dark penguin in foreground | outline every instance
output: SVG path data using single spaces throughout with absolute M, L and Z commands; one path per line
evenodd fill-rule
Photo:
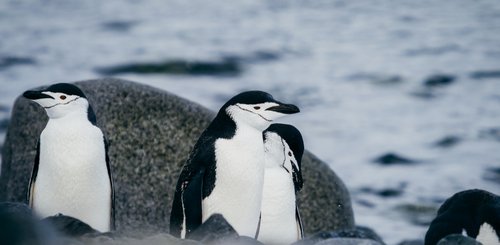
M 433 245 L 438 244 L 439 240 L 451 234 L 465 234 L 486 245 L 500 244 L 500 197 L 492 193 L 482 190 L 475 189 L 457 193 L 444 202 L 438 211 L 437 216 L 431 223 L 425 237 L 425 245 Z
M 258 240 L 263 243 L 268 245 L 277 244 L 291 244 L 303 238 L 303 229 L 298 207 L 296 201 L 296 192 L 300 191 L 303 185 L 301 170 L 301 161 L 304 150 L 304 145 L 302 137 L 298 129 L 293 126 L 285 124 L 272 124 L 269 128 L 264 131 L 265 163 L 265 172 L 261 212 L 261 222 Z
M 260 91 L 248 91 L 237 95 L 224 104 L 215 118 L 201 135 L 179 177 L 173 202 L 170 220 L 170 231 L 172 235 L 183 238 L 189 237 L 190 232 L 207 220 L 212 214 L 220 213 L 233 227 L 242 236 L 256 237 L 258 231 L 264 173 L 264 149 L 262 132 L 270 125 L 272 121 L 285 115 L 300 112 L 296 106 L 276 101 L 270 94 Z
M 39 91 L 26 91 L 22 96 L 37 103 L 45 109 L 49 119 L 39 138 L 36 156 L 28 191 L 28 202 L 36 214 L 42 218 L 59 214 L 59 213 L 77 218 L 88 224 L 95 229 L 104 232 L 108 231 L 113 228 L 114 195 L 109 161 L 107 153 L 107 146 L 102 132 L 96 125 L 96 117 L 84 93 L 75 85 L 64 83 L 58 83 Z

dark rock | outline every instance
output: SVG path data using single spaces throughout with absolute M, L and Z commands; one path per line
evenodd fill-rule
M 406 54 L 404 55 L 413 56 L 422 56 L 422 55 L 426 56 L 430 55 L 431 56 L 436 56 L 444 54 L 451 52 L 456 52 L 461 51 L 461 47 L 459 45 L 453 44 L 446 44 L 446 45 L 431 47 L 422 47 L 414 49 L 410 49 L 404 52 Z
M 379 235 L 375 233 L 372 229 L 367 227 L 357 226 L 353 229 L 346 229 L 334 231 L 325 231 L 319 232 L 313 235 L 296 242 L 294 245 L 307 245 L 318 244 L 323 241 L 327 241 L 333 238 L 360 239 L 372 240 L 377 242 L 377 244 L 385 244 Z
M 437 245 L 482 245 L 481 243 L 477 241 L 473 238 L 465 236 L 458 234 L 453 234 L 445 237 L 438 242 Z
M 26 57 L 1 57 L 0 60 L 0 70 L 13 66 L 20 65 L 33 65 L 37 62 L 34 59 Z
M 471 73 L 470 76 L 471 78 L 476 79 L 485 79 L 500 78 L 500 70 L 490 70 L 488 71 L 476 71 Z
M 208 244 L 218 243 L 223 240 L 230 239 L 234 239 L 238 237 L 238 233 L 234 229 L 225 219 L 221 214 L 214 214 L 207 219 L 204 223 L 191 233 L 189 235 L 187 238 L 199 241 L 203 243 Z
M 20 203 L 2 202 L 0 205 L 0 243 L 12 245 L 45 245 L 60 244 L 56 237 L 55 232 L 48 227 L 41 225 L 35 216 L 33 216 L 31 210 L 27 205 Z
M 404 81 L 403 77 L 402 77 L 398 75 L 378 74 L 370 73 L 356 73 L 347 77 L 347 79 L 352 80 L 366 80 L 372 82 L 376 84 L 385 85 L 393 85 L 402 83 Z
M 9 119 L 1 119 L 0 122 L 0 132 L 5 131 L 8 127 L 9 123 Z
M 405 240 L 401 242 L 396 245 L 424 245 L 424 241 L 422 240 Z
M 228 239 L 224 240 L 219 243 L 215 243 L 218 245 L 264 245 L 264 244 L 253 238 L 245 236 L 240 236 L 232 239 Z
M 435 217 L 437 211 L 437 207 L 433 206 L 422 205 L 414 204 L 400 204 L 395 207 L 395 210 L 405 217 L 407 220 L 416 225 L 423 226 L 428 226 Z
M 385 244 L 382 239 L 375 231 L 370 228 L 362 226 L 356 226 L 356 228 L 354 229 L 346 229 L 337 231 L 339 237 L 347 238 L 351 238 L 370 239 L 378 242 L 381 244 Z
M 449 148 L 454 146 L 461 142 L 462 140 L 460 137 L 456 136 L 447 136 L 443 138 L 434 143 L 434 144 L 436 147 L 445 148 Z
M 500 197 L 492 193 L 482 190 L 474 189 L 460 192 L 455 194 L 444 202 L 439 209 L 436 217 L 430 225 L 425 236 L 425 244 L 431 245 L 437 243 L 443 238 L 451 234 L 461 234 L 465 230 L 468 236 L 475 237 L 477 236 L 481 225 L 486 222 L 492 226 L 495 231 L 497 231 L 497 235 L 500 236 Z
M 443 87 L 452 84 L 455 80 L 456 79 L 455 76 L 451 75 L 439 74 L 441 75 L 434 75 L 429 77 L 424 81 L 424 85 L 427 87 Z
M 414 164 L 418 162 L 418 161 L 403 157 L 395 153 L 387 153 L 373 160 L 373 162 L 378 163 L 384 165 L 405 165 Z
M 314 245 L 382 245 L 382 244 L 376 241 L 368 239 L 352 238 L 331 238 L 317 243 Z
M 240 64 L 231 59 L 226 59 L 219 61 L 194 61 L 172 60 L 156 63 L 134 63 L 95 69 L 100 75 L 110 76 L 127 73 L 142 74 L 163 74 L 184 75 L 199 76 L 203 75 L 216 76 L 238 76 L 243 72 Z
M 496 140 L 496 141 L 500 141 L 500 127 L 496 127 L 498 128 L 494 128 L 484 129 L 479 132 L 479 136 L 480 138 Z
M 106 22 L 102 24 L 103 28 L 107 29 L 108 30 L 120 32 L 124 32 L 128 31 L 136 24 L 138 24 L 134 21 L 109 21 L 111 22 Z
M 255 63 L 266 62 L 275 61 L 279 59 L 280 59 L 281 55 L 278 53 L 273 51 L 259 50 L 261 51 L 256 51 L 250 54 L 245 56 L 239 55 L 225 55 L 224 54 L 223 59 L 228 61 L 232 61 L 236 63 Z
M 373 194 L 383 198 L 388 198 L 401 196 L 404 192 L 405 191 L 401 188 L 386 188 L 378 190 L 374 189 L 370 187 L 365 187 L 360 189 L 361 192 L 366 193 Z
M 116 199 L 115 213 L 117 230 L 129 233 L 139 229 L 144 236 L 168 231 L 171 205 L 178 176 L 196 140 L 214 117 L 214 113 L 199 105 L 164 91 L 144 85 L 117 79 L 102 79 L 77 83 L 87 96 L 97 115 L 97 122 L 110 142 L 109 155 L 113 171 L 113 176 Z M 323 230 L 334 230 L 352 228 L 354 224 L 352 209 L 349 194 L 345 186 L 329 166 L 310 153 L 305 152 L 302 162 L 304 186 L 298 197 L 303 222 L 306 234 L 310 234 Z M 2 153 L 2 169 L 0 179 L 0 199 L 24 203 L 36 149 L 36 143 L 40 133 L 46 123 L 47 117 L 41 107 L 21 97 L 16 100 Z
M 87 234 L 98 234 L 99 232 L 87 224 L 80 220 L 66 215 L 59 214 L 57 215 L 48 217 L 43 219 L 42 222 L 43 223 L 53 227 L 62 235 L 72 237 L 78 237 Z
M 500 184 L 500 167 L 496 167 L 498 168 L 488 168 L 483 176 L 483 177 L 485 180 L 492 181 L 496 183 Z

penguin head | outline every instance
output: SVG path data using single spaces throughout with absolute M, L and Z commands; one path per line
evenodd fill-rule
M 87 99 L 83 92 L 75 85 L 66 83 L 58 83 L 41 90 L 30 90 L 23 93 L 23 97 L 32 100 L 44 108 L 49 118 L 53 119 L 60 118 L 73 113 L 87 113 L 91 110 Z
M 238 125 L 248 125 L 262 131 L 267 128 L 272 121 L 288 114 L 298 113 L 300 111 L 297 106 L 280 102 L 276 100 L 268 93 L 260 91 L 246 91 L 235 96 L 224 105 L 219 112 L 227 115 Z
M 302 136 L 298 129 L 291 125 L 283 124 L 272 124 L 263 132 L 266 155 L 271 161 L 266 161 L 266 167 L 280 167 L 290 174 L 295 186 L 295 191 L 300 191 L 303 185 L 301 170 L 301 162 L 304 149 L 304 145 Z

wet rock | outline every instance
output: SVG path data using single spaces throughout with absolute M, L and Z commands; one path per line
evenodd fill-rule
M 367 227 L 359 226 L 354 227 L 356 228 L 350 229 L 346 229 L 334 231 L 325 231 L 319 232 L 311 236 L 307 237 L 302 240 L 296 242 L 292 245 L 309 245 L 318 244 L 321 242 L 327 241 L 331 239 L 338 239 L 342 238 L 347 239 L 358 239 L 371 240 L 377 242 L 377 244 L 385 244 L 379 235 L 371 229 Z M 328 242 L 324 244 L 329 244 Z
M 27 57 L 0 57 L 0 70 L 13 66 L 20 65 L 32 65 L 36 64 L 36 61 L 34 59 Z
M 111 22 L 106 22 L 102 24 L 102 26 L 104 29 L 118 32 L 125 32 L 130 30 L 133 26 L 137 24 L 135 21 L 109 21 Z
M 500 167 L 496 167 L 498 168 L 488 168 L 483 176 L 484 179 L 490 181 L 496 182 L 496 183 L 500 184 Z
M 433 206 L 422 205 L 414 204 L 400 204 L 395 207 L 396 212 L 397 211 L 413 224 L 421 226 L 425 226 L 429 225 L 435 216 L 437 211 L 437 207 Z
M 317 243 L 314 245 L 382 245 L 382 244 L 376 241 L 368 239 L 352 238 L 332 238 Z
M 454 146 L 461 142 L 462 140 L 460 137 L 456 136 L 447 136 L 443 138 L 434 143 L 434 146 L 442 148 L 449 148 Z
M 232 61 L 238 63 L 254 63 L 269 62 L 278 60 L 281 58 L 281 54 L 277 52 L 268 50 L 259 50 L 247 55 L 226 55 L 223 57 L 225 61 L 226 60 Z
M 117 79 L 101 79 L 76 83 L 87 96 L 97 116 L 97 123 L 106 136 L 110 144 L 109 151 L 110 162 L 112 167 L 116 201 L 115 212 L 117 231 L 127 233 L 136 232 L 146 236 L 168 231 L 171 205 L 178 176 L 196 140 L 214 117 L 215 113 L 199 105 L 167 92 L 144 85 Z M 297 197 L 306 234 L 311 234 L 323 230 L 333 230 L 353 228 L 354 222 L 350 198 L 346 187 L 330 167 L 309 152 L 305 152 L 302 161 L 304 187 Z M 15 103 L 2 153 L 2 169 L 0 177 L 0 200 L 5 200 L 21 202 L 25 201 L 31 171 L 36 151 L 37 140 L 47 121 L 47 117 L 43 109 L 26 99 L 19 97 Z
M 496 140 L 496 141 L 500 141 L 500 127 L 496 127 L 498 128 L 494 128 L 484 129 L 479 132 L 479 136 L 480 138 Z
M 27 205 L 21 203 L 3 202 L 0 205 L 0 241 L 2 244 L 17 245 L 24 245 L 28 244 L 33 245 L 50 245 L 54 244 L 56 245 L 61 244 L 57 238 L 55 232 L 49 227 L 41 225 L 36 217 L 33 216 L 31 210 Z
M 424 245 L 424 241 L 422 240 L 405 240 L 401 242 L 396 245 Z
M 453 234 L 445 237 L 438 242 L 437 245 L 482 245 L 481 243 L 477 241 L 473 238 L 465 236 L 458 234 Z
M 100 75 L 111 76 L 128 73 L 139 74 L 162 74 L 183 75 L 200 76 L 204 75 L 215 76 L 239 76 L 243 71 L 241 64 L 232 59 L 224 59 L 220 61 L 195 61 L 175 60 L 171 60 L 155 63 L 134 63 L 101 68 L 95 69 Z
M 9 123 L 9 119 L 1 119 L 0 122 L 0 132 L 5 131 L 8 127 Z
M 483 190 L 473 189 L 456 193 L 444 202 L 439 209 L 436 217 L 429 226 L 425 236 L 425 244 L 435 244 L 443 238 L 452 234 L 462 234 L 464 230 L 469 235 L 475 237 L 483 223 L 489 223 L 496 231 L 500 230 L 500 201 L 500 197 L 492 193 Z
M 395 153 L 388 153 L 378 157 L 373 160 L 374 163 L 378 163 L 384 165 L 409 165 L 413 164 L 418 163 L 418 161 L 403 157 Z
M 351 75 L 347 77 L 347 79 L 352 80 L 365 80 L 381 85 L 394 85 L 402 83 L 404 81 L 403 77 L 402 77 L 398 75 L 378 74 L 370 73 L 357 73 Z
M 84 222 L 80 220 L 66 215 L 59 214 L 57 215 L 48 217 L 43 219 L 42 223 L 53 227 L 62 235 L 72 237 L 78 237 L 87 234 L 98 234 L 99 232 Z
M 451 84 L 455 81 L 456 77 L 452 75 L 438 74 L 440 75 L 434 75 L 429 77 L 424 81 L 424 85 L 427 87 L 431 88 L 438 87 L 442 87 L 447 86 Z
M 401 196 L 404 192 L 403 187 L 399 188 L 389 188 L 379 189 L 377 190 L 370 187 L 365 187 L 360 189 L 361 192 L 366 193 L 373 194 L 383 198 L 388 198 Z
M 500 70 L 490 70 L 486 71 L 476 71 L 471 73 L 470 76 L 473 79 L 487 79 L 500 78 Z
M 238 233 L 234 229 L 225 219 L 221 214 L 215 214 L 210 216 L 208 220 L 190 234 L 188 238 L 190 239 L 199 241 L 206 244 L 210 244 L 219 243 L 224 240 L 235 239 L 238 237 Z

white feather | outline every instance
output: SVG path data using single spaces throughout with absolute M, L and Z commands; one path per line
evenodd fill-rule
M 288 160 L 286 153 L 289 149 L 288 145 L 275 133 L 266 133 L 265 150 L 266 148 L 265 161 L 266 165 L 264 181 L 261 214 L 261 225 L 258 240 L 263 243 L 268 245 L 277 244 L 290 244 L 300 239 L 300 235 L 296 218 L 296 198 L 293 180 L 291 174 L 285 170 L 283 163 Z
M 111 188 L 105 158 L 105 149 L 102 131 L 88 121 L 86 113 L 72 113 L 56 119 L 50 119 L 40 136 L 40 156 L 39 167 L 34 189 L 32 206 L 36 214 L 43 218 L 60 213 L 77 218 L 102 232 L 109 231 L 110 227 L 111 197 Z
M 500 245 L 500 241 L 493 227 L 487 223 L 483 223 L 480 228 L 478 236 L 477 235 L 476 240 L 480 242 L 484 245 Z
M 261 131 L 247 125 L 239 124 L 233 139 L 218 139 L 215 144 L 216 166 L 216 177 L 215 186 L 211 194 L 203 200 L 203 222 L 207 220 L 213 213 L 220 213 L 233 227 L 240 235 L 252 237 L 256 235 L 260 214 L 264 169 L 264 150 Z

